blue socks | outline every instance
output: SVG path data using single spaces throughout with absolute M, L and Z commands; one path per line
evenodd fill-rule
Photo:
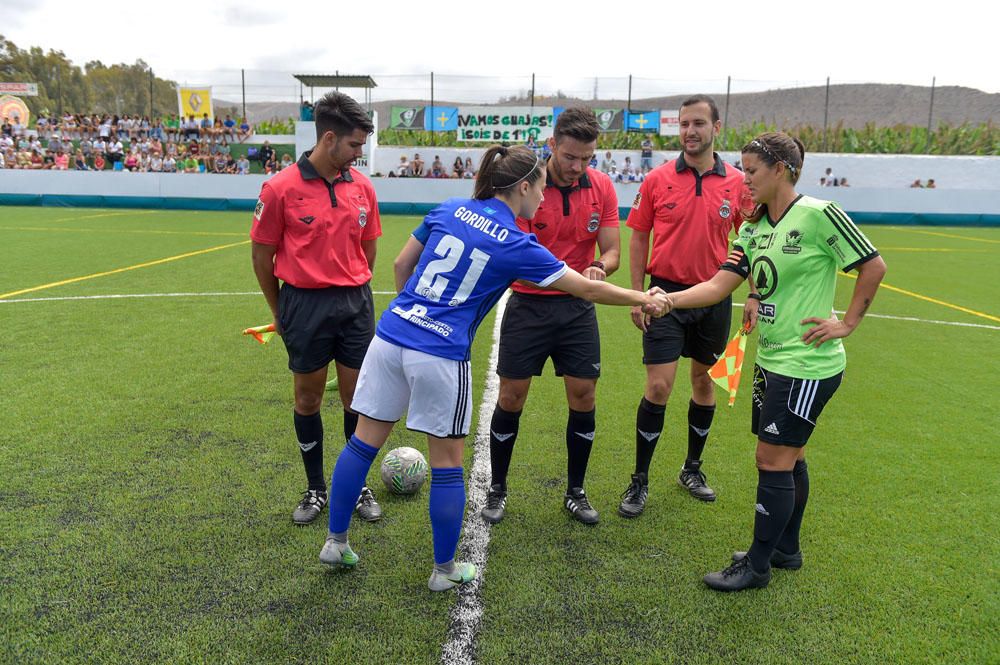
M 445 564 L 454 559 L 462 526 L 466 498 L 462 466 L 452 468 L 432 468 L 429 504 L 429 512 L 433 535 L 435 565 Z M 331 525 L 334 519 L 331 511 Z
M 329 500 L 330 511 L 329 516 L 329 531 L 334 534 L 341 534 L 347 531 L 354 509 L 372 463 L 378 453 L 378 449 L 368 445 L 354 435 L 352 435 L 338 457 L 332 476 Z

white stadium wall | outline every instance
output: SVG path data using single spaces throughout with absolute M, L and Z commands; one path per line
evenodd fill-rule
M 1000 225 L 1000 158 L 833 155 L 815 155 L 804 173 L 798 191 L 815 197 L 835 199 L 861 223 L 908 223 L 966 225 Z M 251 210 L 266 175 L 160 174 L 146 173 L 1 170 L 0 175 L 0 204 L 235 210 Z M 373 178 L 382 211 L 387 214 L 423 214 L 445 198 L 471 195 L 473 181 L 400 178 Z M 847 176 L 853 185 L 848 188 L 819 187 L 817 178 L 828 165 L 838 177 Z M 637 183 L 618 183 L 616 187 L 623 218 L 638 189 Z M 397 161 L 405 149 L 380 147 L 376 155 L 376 164 Z M 935 177 L 939 189 L 914 189 L 897 184 L 919 178 Z M 439 149 L 428 154 L 431 160 L 435 154 L 453 161 L 456 154 L 478 156 L 482 150 Z M 616 157 L 626 153 L 613 151 Z

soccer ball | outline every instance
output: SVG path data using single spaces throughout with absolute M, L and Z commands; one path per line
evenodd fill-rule
M 381 466 L 381 477 L 388 490 L 394 494 L 407 495 L 416 493 L 424 483 L 428 472 L 428 465 L 422 454 L 416 449 L 409 447 L 399 447 L 388 452 L 383 459 Z

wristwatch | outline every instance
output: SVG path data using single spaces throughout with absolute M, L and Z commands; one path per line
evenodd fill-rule
M 596 267 L 600 269 L 605 272 L 606 272 L 605 264 L 598 260 L 594 260 L 590 265 L 590 267 Z

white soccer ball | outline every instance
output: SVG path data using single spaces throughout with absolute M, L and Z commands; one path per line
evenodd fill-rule
M 399 447 L 390 451 L 384 456 L 381 466 L 381 477 L 388 490 L 394 494 L 407 495 L 416 493 L 425 482 L 428 470 L 427 462 L 419 451 L 410 447 Z

